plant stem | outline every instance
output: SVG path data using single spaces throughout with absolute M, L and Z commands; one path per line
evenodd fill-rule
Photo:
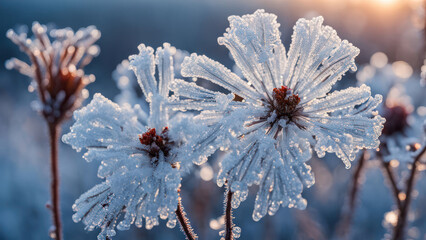
M 187 239 L 190 240 L 195 240 L 198 238 L 196 234 L 194 233 L 193 228 L 192 228 L 184 210 L 181 201 L 181 197 L 179 196 L 178 200 L 178 204 L 177 209 L 175 212 L 179 221 L 181 227 L 185 234 Z
M 423 148 L 419 153 L 414 159 L 412 166 L 412 167 L 409 178 L 407 182 L 406 193 L 406 198 L 400 209 L 397 223 L 395 227 L 394 233 L 393 240 L 400 240 L 404 239 L 404 234 L 405 226 L 407 222 L 407 218 L 412 197 L 412 193 L 414 189 L 415 180 L 415 176 L 417 172 L 420 161 L 421 156 L 425 153 L 426 149 L 426 146 L 423 146 Z
M 360 189 L 360 181 L 362 174 L 364 167 L 365 169 L 366 155 L 365 150 L 364 150 L 359 160 L 356 168 L 352 178 L 352 185 L 351 189 L 349 193 L 349 201 L 347 214 L 344 215 L 339 231 L 341 236 L 344 237 L 349 233 L 350 227 L 355 211 L 357 197 Z
M 400 209 L 402 208 L 402 204 L 400 199 L 399 197 L 400 191 L 397 185 L 395 177 L 393 173 L 389 162 L 384 161 L 383 157 L 380 154 L 379 156 L 380 160 L 382 163 L 382 165 L 388 177 L 393 195 L 397 204 L 398 209 Z
M 228 186 L 226 197 L 225 216 L 225 240 L 233 240 L 233 234 L 232 211 L 232 203 L 231 205 L 233 193 Z
M 56 123 L 48 123 L 50 143 L 51 157 L 50 166 L 51 164 L 51 185 L 50 183 L 51 191 L 51 209 L 53 217 L 54 232 L 49 234 L 54 239 L 58 240 L 62 240 L 62 228 L 60 208 L 59 179 L 58 144 L 59 146 L 60 125 Z

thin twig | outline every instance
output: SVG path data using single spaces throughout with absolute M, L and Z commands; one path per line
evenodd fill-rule
M 349 233 L 351 223 L 355 212 L 356 202 L 360 188 L 360 181 L 362 174 L 364 167 L 365 169 L 366 156 L 365 149 L 362 153 L 355 170 L 352 179 L 352 184 L 351 189 L 349 193 L 349 200 L 348 209 L 346 213 L 343 217 L 343 219 L 338 230 L 338 233 L 341 237 L 346 238 L 348 233 Z
M 50 184 L 51 190 L 51 208 L 53 219 L 54 229 L 52 233 L 51 232 L 51 237 L 57 240 L 62 240 L 62 228 L 60 208 L 59 183 L 59 172 L 58 151 L 58 147 L 60 131 L 60 125 L 56 123 L 48 123 L 49 130 L 49 134 L 51 151 L 51 159 L 50 163 L 51 167 L 51 186 Z
M 194 240 L 198 239 L 197 235 L 194 232 L 189 220 L 188 219 L 182 205 L 181 201 L 181 197 L 179 195 L 177 210 L 175 211 L 177 218 L 179 221 L 181 228 L 184 232 L 188 240 Z
M 233 235 L 233 231 L 232 212 L 232 199 L 233 193 L 228 186 L 226 197 L 226 200 L 225 205 L 226 203 L 225 210 L 225 240 L 232 240 L 234 239 Z
M 389 162 L 384 161 L 384 160 L 380 153 L 378 154 L 381 162 L 390 183 L 390 186 L 395 199 L 397 205 L 400 210 L 402 207 L 402 205 L 399 195 L 401 192 L 397 185 L 395 176 L 392 170 Z
M 415 181 L 415 176 L 417 172 L 420 161 L 421 156 L 426 152 L 426 146 L 423 146 L 423 148 L 419 153 L 414 159 L 412 166 L 412 167 L 409 178 L 407 182 L 406 191 L 406 198 L 403 205 L 399 212 L 399 216 L 394 231 L 393 240 L 400 240 L 404 239 L 404 234 L 405 226 L 407 222 L 407 218 L 412 197 L 412 193 L 414 189 Z

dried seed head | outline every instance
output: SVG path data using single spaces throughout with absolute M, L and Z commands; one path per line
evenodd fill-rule
M 33 39 L 29 39 L 25 33 L 18 34 L 12 30 L 7 31 L 7 37 L 20 47 L 21 51 L 25 52 L 30 59 L 31 65 L 17 59 L 11 59 L 6 64 L 9 69 L 16 68 L 19 72 L 32 78 L 33 84 L 38 91 L 42 108 L 40 109 L 42 114 L 48 122 L 58 123 L 71 116 L 73 111 L 80 106 L 86 95 L 84 92 L 86 85 L 94 81 L 94 75 L 85 75 L 83 69 L 99 52 L 99 48 L 94 44 L 100 37 L 100 33 L 93 25 L 79 30 L 75 33 L 70 28 L 60 29 L 55 29 L 48 31 L 47 27 L 35 22 L 32 27 Z M 49 31 L 51 38 L 47 35 Z

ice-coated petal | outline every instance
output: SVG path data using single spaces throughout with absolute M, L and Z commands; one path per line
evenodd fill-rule
M 135 152 L 134 150 L 138 145 L 138 134 L 143 132 L 145 128 L 138 121 L 132 109 L 125 107 L 121 107 L 99 94 L 95 94 L 93 100 L 85 107 L 75 112 L 74 115 L 75 122 L 71 129 L 70 133 L 66 134 L 62 137 L 62 141 L 70 145 L 78 151 L 85 147 L 88 151 L 84 156 L 87 161 L 98 160 L 101 164 L 99 171 L 105 172 L 104 167 L 108 166 L 109 170 L 106 172 L 111 172 L 123 165 L 115 163 L 122 159 L 127 159 Z M 107 175 L 102 174 L 102 177 L 106 177 Z
M 158 93 L 157 86 L 157 82 L 154 76 L 155 72 L 155 64 L 154 49 L 148 46 L 148 47 L 141 43 L 138 47 L 139 51 L 139 55 L 133 55 L 129 56 L 130 63 L 130 67 L 134 72 L 137 77 L 138 82 L 142 89 L 146 99 L 150 103 L 152 96 Z
M 293 124 L 291 124 L 285 127 L 282 132 L 278 137 L 279 141 L 277 147 L 281 153 L 281 158 L 283 159 L 284 165 L 290 166 L 297 175 L 297 177 L 304 186 L 310 188 L 315 182 L 314 177 L 311 171 L 311 167 L 305 163 L 312 158 L 311 142 L 313 141 L 312 136 L 308 133 L 304 131 L 300 131 L 298 127 Z
M 115 235 L 115 228 L 122 230 L 127 230 L 133 222 L 138 227 L 142 227 L 142 222 L 145 218 L 145 228 L 150 229 L 159 223 L 158 216 L 164 219 L 170 218 L 174 221 L 174 213 L 176 209 L 178 201 L 178 189 L 180 185 L 180 175 L 178 170 L 173 168 L 168 164 L 162 163 L 154 172 L 151 167 L 145 168 L 121 169 L 117 172 L 105 182 L 95 186 L 76 200 L 73 209 L 76 213 L 72 216 L 75 222 L 82 221 L 86 226 L 86 230 L 92 231 L 97 227 L 101 229 L 97 239 L 106 239 Z
M 335 153 L 344 163 L 347 169 L 351 166 L 350 161 L 353 161 L 359 149 L 366 148 L 370 149 L 378 147 L 379 143 L 378 137 L 380 136 L 383 127 L 384 119 L 379 116 L 369 118 L 358 115 L 347 115 L 343 116 L 312 116 L 300 120 L 301 124 L 307 127 L 308 131 L 316 138 L 315 150 L 319 157 L 323 157 L 326 152 Z
M 238 145 L 237 150 L 226 157 L 220 164 L 221 169 L 218 175 L 218 185 L 221 186 L 226 182 L 230 185 L 230 189 L 234 192 L 232 202 L 233 208 L 237 208 L 241 202 L 245 200 L 248 195 L 248 187 L 254 184 L 259 185 L 259 190 L 256 197 L 255 207 L 253 213 L 253 219 L 257 221 L 268 213 L 272 216 L 277 211 L 280 205 L 300 208 L 302 209 L 306 207 L 306 201 L 300 196 L 304 185 L 311 186 L 314 181 L 309 167 L 304 162 L 310 158 L 310 149 L 304 149 L 303 147 L 287 145 L 286 160 L 281 159 L 282 155 L 277 150 L 274 146 L 277 141 L 266 135 L 260 130 L 251 134 L 243 141 Z M 296 154 L 302 155 L 303 160 L 299 159 Z
M 180 79 L 176 79 L 170 84 L 170 88 L 174 93 L 174 97 L 181 97 L 184 99 L 181 99 L 169 102 L 168 105 L 175 110 L 215 110 L 219 111 L 227 108 L 228 105 L 233 101 L 234 95 L 229 93 L 228 95 L 218 92 L 211 91 L 207 89 L 197 85 L 196 83 L 190 83 Z
M 241 79 L 235 74 L 221 64 L 203 55 L 199 56 L 196 54 L 191 54 L 191 57 L 186 57 L 182 65 L 182 75 L 185 77 L 196 77 L 203 78 L 209 80 L 218 85 L 223 87 L 228 90 L 245 98 L 253 99 L 257 95 L 251 87 L 246 82 Z
M 218 39 L 219 44 L 224 45 L 229 49 L 237 65 L 242 71 L 246 79 L 255 86 L 256 90 L 260 93 L 265 93 L 265 90 L 270 91 L 274 88 L 281 86 L 282 82 L 282 74 L 286 60 L 286 54 L 285 49 L 281 42 L 280 37 L 281 34 L 278 29 L 280 25 L 276 21 L 276 15 L 264 12 L 264 10 L 257 10 L 254 14 L 250 14 L 242 16 L 229 16 L 230 27 L 224 35 Z
M 284 74 L 284 85 L 289 87 L 302 98 L 302 103 L 307 102 L 315 98 L 323 97 L 342 76 L 349 68 L 356 69 L 354 59 L 359 53 L 359 49 L 355 47 L 347 41 L 339 38 L 335 30 L 328 26 L 323 26 L 323 17 L 318 17 L 311 20 L 299 19 L 294 28 L 291 45 L 288 54 L 288 59 Z
M 120 94 L 116 96 L 115 101 L 120 105 L 129 104 L 132 106 L 138 103 L 144 111 L 148 112 L 149 108 L 142 90 L 139 84 L 136 76 L 134 72 L 130 67 L 130 62 L 126 59 L 119 64 L 117 66 L 112 75 L 120 91 Z M 156 57 L 156 65 L 158 69 L 159 77 L 159 92 L 164 97 L 168 97 L 168 92 L 167 88 L 169 83 L 176 77 L 181 77 L 180 73 L 181 67 L 184 57 L 190 55 L 185 51 L 179 50 L 167 43 L 164 43 L 162 47 L 157 48 Z
M 230 190 L 234 193 L 232 203 L 233 208 L 237 208 L 241 202 L 245 200 L 248 194 L 248 187 L 254 184 L 258 185 L 264 176 L 266 170 L 279 156 L 278 152 L 274 149 L 271 150 L 270 146 L 274 144 L 274 140 L 264 135 L 260 129 L 246 137 L 244 141 L 240 142 L 234 151 L 225 158 L 220 164 L 220 170 L 218 174 L 217 182 L 220 187 L 226 183 L 230 186 Z
M 193 82 L 192 83 L 179 79 L 175 79 L 170 85 L 170 89 L 174 92 L 175 96 L 179 97 L 179 96 L 192 99 L 195 100 L 212 100 L 216 98 L 216 96 L 220 95 L 224 95 L 224 94 L 217 92 L 212 91 L 200 86 Z
M 150 116 L 148 120 L 148 125 L 155 128 L 162 128 L 168 124 L 168 120 L 166 116 L 168 115 L 165 104 L 169 95 L 169 88 L 168 86 L 174 77 L 173 68 L 173 56 L 176 52 L 176 49 L 166 42 L 162 47 L 164 48 L 159 47 L 156 52 L 156 56 L 154 58 L 154 50 L 150 47 L 146 47 L 143 43 L 138 46 L 139 51 L 140 51 L 138 55 L 132 55 L 129 57 L 130 61 L 130 68 L 135 72 L 136 76 L 146 98 L 147 102 L 150 102 Z M 155 66 L 157 66 L 159 81 L 158 86 L 154 74 L 155 76 Z
M 307 113 L 321 114 L 333 112 L 339 110 L 350 108 L 354 108 L 355 106 L 365 102 L 371 97 L 370 88 L 365 85 L 360 86 L 362 87 L 356 88 L 348 88 L 340 91 L 336 91 L 330 94 L 323 98 L 319 99 L 315 99 L 305 106 L 302 112 Z
M 383 126 L 385 120 L 377 114 L 376 108 L 382 100 L 381 95 L 376 95 L 374 98 L 370 96 L 370 88 L 364 85 L 358 88 L 351 88 L 331 93 L 327 97 L 311 101 L 303 110 L 304 116 L 300 121 L 316 139 L 315 149 L 319 156 L 324 156 L 325 152 L 334 152 L 340 157 L 348 169 L 350 166 L 350 161 L 353 161 L 359 149 L 365 148 L 369 149 L 376 148 L 379 143 L 378 137 L 381 135 Z
M 295 125 L 289 125 L 278 134 L 277 148 L 280 154 L 276 154 L 274 161 L 265 172 L 259 185 L 259 190 L 256 198 L 255 207 L 253 213 L 253 218 L 256 222 L 267 214 L 274 215 L 280 206 L 287 206 L 302 209 L 306 208 L 306 200 L 301 197 L 304 186 L 309 187 L 313 185 L 315 181 L 310 167 L 305 162 L 311 158 L 311 147 L 308 139 L 310 135 L 305 134 L 301 134 Z
M 281 159 L 276 159 L 273 163 L 266 171 L 259 186 L 259 190 L 257 194 L 252 218 L 256 221 L 258 221 L 268 213 L 270 215 L 274 215 L 279 208 L 280 205 L 284 206 L 293 207 L 300 209 L 305 209 L 307 204 L 305 199 L 303 199 L 301 195 L 303 188 L 303 186 L 293 169 L 288 165 L 284 163 Z
M 158 74 L 159 80 L 159 94 L 164 97 L 168 97 L 169 93 L 169 89 L 168 85 L 174 78 L 173 60 L 173 56 L 176 52 L 175 48 L 170 46 L 170 44 L 166 43 L 164 43 L 162 49 L 161 47 L 157 48 L 156 55 L 156 62 L 159 75 Z

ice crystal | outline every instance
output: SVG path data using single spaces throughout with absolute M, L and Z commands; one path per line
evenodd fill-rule
M 30 77 L 32 81 L 29 87 L 30 92 L 36 90 L 39 95 L 40 101 L 32 105 L 50 122 L 59 122 L 71 116 L 73 111 L 80 106 L 82 101 L 88 96 L 86 85 L 94 81 L 94 75 L 85 75 L 83 69 L 99 52 L 98 46 L 93 45 L 100 37 L 100 32 L 93 26 L 82 28 L 75 32 L 69 28 L 50 30 L 51 39 L 47 34 L 47 27 L 36 22 L 33 22 L 32 31 L 34 35 L 33 39 L 28 38 L 25 33 L 18 34 L 12 30 L 7 31 L 7 37 L 20 47 L 21 50 L 27 54 L 31 61 L 31 65 L 14 58 L 5 63 L 8 69 L 16 69 L 21 73 Z
M 150 107 L 150 114 L 141 114 L 142 109 L 137 105 L 131 108 L 129 104 L 121 106 L 116 104 L 99 94 L 95 95 L 91 103 L 74 114 L 76 122 L 71 128 L 71 132 L 63 136 L 63 141 L 79 151 L 84 148 L 88 150 L 83 157 L 88 161 L 96 160 L 100 162 L 98 176 L 106 181 L 94 187 L 77 199 L 73 207 L 74 212 L 73 221 L 82 221 L 88 230 L 93 230 L 96 226 L 102 229 L 97 239 L 104 239 L 115 235 L 115 227 L 120 230 L 128 229 L 133 222 L 138 228 L 142 226 L 143 219 L 145 219 L 145 227 L 149 229 L 159 224 L 159 218 L 168 220 L 167 226 L 172 227 L 176 225 L 175 211 L 178 203 L 178 189 L 180 185 L 182 175 L 190 169 L 192 163 L 187 153 L 192 151 L 191 139 L 185 138 L 192 135 L 194 131 L 203 131 L 194 126 L 189 119 L 181 114 L 172 114 L 163 107 L 169 98 L 168 84 L 173 80 L 173 62 L 174 48 L 167 44 L 157 49 L 155 55 L 153 49 L 142 44 L 139 47 L 139 54 L 130 56 L 130 66 L 135 73 L 144 95 Z M 155 77 L 156 68 L 158 72 L 158 83 Z
M 235 209 L 248 196 L 248 187 L 254 184 L 259 185 L 252 219 L 257 221 L 268 213 L 272 215 L 282 206 L 296 207 L 302 209 L 306 207 L 306 202 L 301 195 L 303 188 L 314 185 L 314 178 L 310 167 L 305 163 L 311 158 L 313 150 L 322 158 L 326 152 L 334 153 L 342 160 L 348 169 L 358 150 L 365 148 L 376 148 L 379 144 L 378 138 L 382 130 L 384 119 L 377 115 L 375 109 L 382 99 L 380 94 L 372 98 L 369 87 L 365 86 L 327 93 L 348 69 L 356 70 L 354 59 L 360 51 L 347 41 L 340 39 L 331 27 L 322 25 L 324 18 L 318 17 L 311 20 L 299 19 L 295 26 L 288 54 L 280 39 L 279 25 L 275 15 L 259 10 L 253 14 L 229 17 L 230 25 L 223 37 L 218 38 L 218 43 L 227 47 L 245 79 L 241 78 L 221 64 L 205 56 L 193 54 L 185 59 L 182 68 L 182 76 L 206 79 L 230 91 L 230 95 L 212 91 L 195 84 L 177 80 L 172 83 L 171 88 L 179 98 L 171 105 L 176 109 L 191 109 L 202 110 L 197 119 L 209 124 L 211 128 L 210 132 L 204 136 L 204 143 L 208 142 L 211 149 L 220 148 L 224 138 L 230 140 L 232 152 L 221 162 L 217 182 L 220 187 L 227 182 L 234 193 L 232 205 Z

